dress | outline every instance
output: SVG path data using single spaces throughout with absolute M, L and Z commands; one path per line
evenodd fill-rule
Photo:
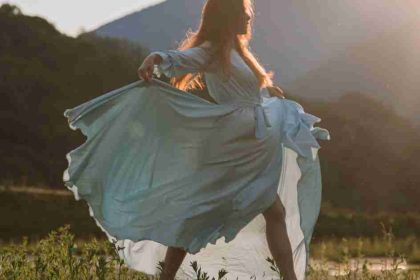
M 83 199 L 88 203 L 90 215 L 115 245 L 119 255 L 130 268 L 152 275 L 158 273 L 158 262 L 163 261 L 167 246 L 183 247 L 188 253 L 177 274 L 177 279 L 195 279 L 189 262 L 196 260 L 203 270 L 215 277 L 221 267 L 228 271 L 227 279 L 278 279 L 265 258 L 271 257 L 265 237 L 265 221 L 261 213 L 271 205 L 278 194 L 286 210 L 286 225 L 293 252 L 295 268 L 298 279 L 303 279 L 309 258 L 309 243 L 319 213 L 321 198 L 321 175 L 318 154 L 319 144 L 316 139 L 330 140 L 329 130 L 312 126 L 321 119 L 304 111 L 301 105 L 292 100 L 269 96 L 266 89 L 259 90 L 257 78 L 236 51 L 232 50 L 233 77 L 225 80 L 218 67 L 204 73 L 207 87 L 216 104 L 155 79 L 149 83 L 139 80 L 99 96 L 64 112 L 71 129 L 79 129 L 86 137 L 86 141 L 66 155 L 68 166 L 63 175 L 64 185 L 72 191 L 76 200 Z M 208 57 L 209 41 L 199 46 L 185 50 L 172 50 L 156 51 L 164 60 L 155 70 L 169 77 L 198 71 Z

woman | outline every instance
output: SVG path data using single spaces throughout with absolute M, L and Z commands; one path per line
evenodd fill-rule
M 303 279 L 309 256 L 309 242 L 319 209 L 320 197 L 320 178 L 319 161 L 316 152 L 320 147 L 315 138 L 329 139 L 328 131 L 312 125 L 321 119 L 305 112 L 298 103 L 283 98 L 283 91 L 272 83 L 271 74 L 266 72 L 248 49 L 253 11 L 250 0 L 207 0 L 203 9 L 199 30 L 188 37 L 178 50 L 154 51 L 145 59 L 137 71 L 140 81 L 115 90 L 64 112 L 72 129 L 80 128 L 87 137 L 86 143 L 66 155 L 70 166 L 64 173 L 64 182 L 74 193 L 76 199 L 82 198 L 88 202 L 90 214 L 112 242 L 116 243 L 120 255 L 131 268 L 151 274 L 155 273 L 156 262 L 164 255 L 164 266 L 160 280 L 174 279 L 187 254 L 205 259 L 203 251 L 212 246 L 220 246 L 220 237 L 224 236 L 226 244 L 240 244 L 229 251 L 238 254 L 245 244 L 254 246 L 255 251 L 249 251 L 249 255 L 263 252 L 267 246 L 285 280 Z M 251 232 L 250 225 L 258 225 L 257 215 L 262 213 L 266 226 L 255 235 L 266 234 L 266 244 L 258 243 L 243 234 Z M 188 93 L 186 89 L 203 88 L 203 76 L 214 103 Z M 238 261 L 236 255 L 227 261 L 226 269 L 232 276 Z M 171 78 L 171 86 L 151 77 L 155 71 Z M 256 279 L 273 279 L 264 273 Z

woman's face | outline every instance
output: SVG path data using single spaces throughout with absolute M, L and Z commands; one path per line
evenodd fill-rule
M 249 13 L 247 11 L 243 11 L 239 17 L 238 18 L 237 34 L 246 34 L 249 26 L 251 17 Z

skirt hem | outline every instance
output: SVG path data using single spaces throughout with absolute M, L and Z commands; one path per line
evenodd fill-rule
M 90 217 L 94 220 L 97 226 L 105 233 L 107 237 L 109 242 L 113 243 L 116 246 L 117 254 L 119 250 L 125 249 L 118 246 L 118 240 L 128 240 L 132 242 L 138 242 L 148 240 L 156 242 L 168 247 L 177 247 L 183 249 L 190 254 L 195 254 L 206 248 L 209 243 L 215 245 L 220 238 L 224 237 L 225 243 L 227 243 L 233 240 L 247 223 L 248 223 L 257 216 L 262 213 L 267 209 L 275 202 L 275 197 L 267 206 L 261 207 L 262 211 L 258 212 L 254 215 L 248 217 L 249 219 L 243 223 L 240 227 L 235 228 L 230 234 L 219 230 L 216 235 L 211 234 L 212 238 L 208 238 L 206 242 L 201 242 L 201 245 L 194 247 L 200 249 L 192 249 L 191 246 L 179 244 L 173 244 L 165 241 L 150 237 L 146 237 L 138 239 L 133 239 L 127 238 L 119 239 L 115 236 L 114 236 L 104 227 L 99 219 L 97 219 L 93 209 L 89 201 L 85 198 L 79 194 L 78 187 L 69 180 L 69 173 L 68 168 L 64 170 L 63 179 L 65 185 L 73 194 L 75 200 L 77 201 L 84 200 L 87 204 Z M 66 154 L 66 156 L 68 162 L 68 166 L 70 166 L 71 162 L 70 152 Z M 224 223 L 220 229 L 224 229 L 226 223 Z

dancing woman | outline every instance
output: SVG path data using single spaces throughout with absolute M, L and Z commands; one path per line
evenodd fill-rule
M 145 58 L 138 70 L 139 81 L 100 96 L 65 112 L 72 129 L 80 129 L 87 138 L 86 143 L 67 154 L 70 166 L 64 173 L 64 182 L 74 193 L 76 199 L 82 198 L 88 202 L 90 214 L 108 237 L 110 241 L 117 242 L 120 255 L 131 268 L 151 274 L 155 272 L 155 261 L 159 260 L 164 248 L 164 266 L 160 280 L 173 280 L 187 254 L 199 256 L 209 244 L 218 245 L 221 237 L 232 244 L 239 240 L 248 244 L 253 242 L 240 234 L 262 214 L 265 221 L 264 231 L 268 249 L 285 280 L 303 279 L 308 259 L 309 243 L 320 205 L 320 179 L 319 160 L 316 152 L 320 147 L 316 139 L 329 139 L 328 131 L 312 126 L 321 119 L 305 112 L 299 104 L 285 98 L 283 90 L 272 83 L 272 73 L 267 73 L 249 50 L 253 9 L 251 0 L 207 0 L 204 6 L 198 31 L 190 34 L 177 50 L 155 51 Z M 204 87 L 203 79 L 214 102 L 210 102 L 185 90 Z M 287 166 L 295 166 L 301 177 L 294 181 L 289 178 Z M 153 78 L 152 73 L 171 77 L 171 85 Z M 237 267 L 232 260 L 227 269 Z M 264 244 L 254 248 L 266 249 Z

